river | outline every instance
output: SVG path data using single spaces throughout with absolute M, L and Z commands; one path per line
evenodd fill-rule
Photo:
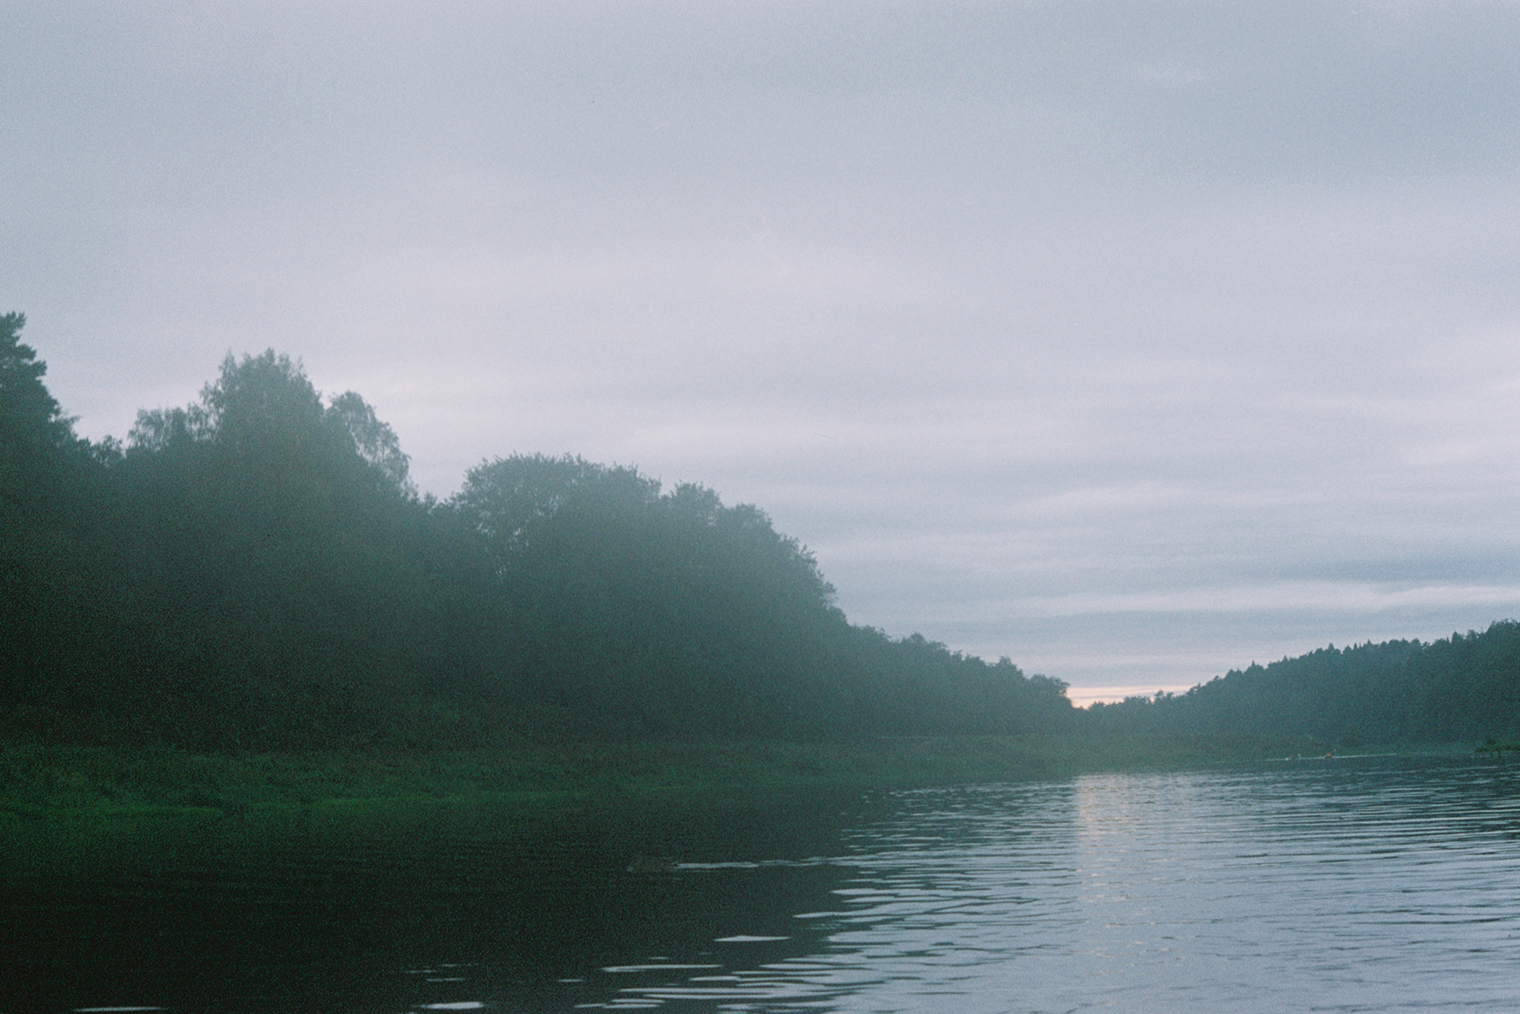
M 0 1014 L 129 1008 L 261 1014 L 400 1014 L 430 1010 L 545 1011 L 649 1009 L 676 1012 L 884 1011 L 1045 1012 L 1514 1011 L 1520 1004 L 1520 766 L 1465 758 L 1370 757 L 1287 761 L 1221 770 L 1084 776 L 1069 781 L 918 790 L 793 811 L 741 826 L 609 831 L 594 841 L 552 843 L 530 857 L 475 850 L 438 862 L 373 867 L 361 860 L 303 856 L 266 869 L 180 874 L 172 884 L 145 880 L 101 894 L 7 896 L 0 940 Z

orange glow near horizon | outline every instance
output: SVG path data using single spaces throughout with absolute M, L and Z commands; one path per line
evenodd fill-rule
M 1076 707 L 1085 707 L 1097 703 L 1114 703 L 1133 696 L 1153 697 L 1159 690 L 1180 695 L 1190 689 L 1193 684 L 1140 684 L 1123 686 L 1068 687 L 1066 694 Z

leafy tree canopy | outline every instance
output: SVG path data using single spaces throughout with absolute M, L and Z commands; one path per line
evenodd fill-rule
M 332 398 L 327 406 L 298 361 L 270 349 L 256 357 L 245 355 L 240 362 L 229 353 L 222 363 L 218 379 L 204 386 L 198 403 L 180 408 L 141 411 L 129 436 L 128 453 L 162 452 L 186 445 L 208 444 L 239 455 L 292 454 L 307 456 L 356 457 L 382 477 L 386 486 L 410 498 L 417 493 L 408 476 L 409 460 L 391 427 L 377 418 L 374 409 L 352 390 Z
M 607 518 L 631 520 L 640 516 L 660 498 L 660 482 L 640 475 L 635 468 L 590 463 L 577 456 L 551 457 L 539 454 L 498 458 L 472 469 L 451 503 L 487 541 L 495 553 L 503 557 L 521 553 L 537 545 L 547 527 L 566 510 L 573 513 L 596 512 Z
M 627 554 L 642 558 L 645 577 L 656 560 L 665 560 L 664 570 L 688 584 L 704 584 L 724 572 L 755 590 L 768 589 L 812 606 L 831 610 L 834 590 L 820 574 L 814 556 L 796 540 L 777 532 L 766 514 L 753 505 L 724 506 L 716 493 L 697 484 L 681 484 L 663 494 L 661 481 L 640 474 L 635 467 L 590 463 L 577 456 L 516 455 L 487 462 L 469 472 L 461 490 L 449 503 L 484 538 L 503 569 L 571 539 L 581 545 L 615 542 Z
M 42 381 L 46 368 L 32 347 L 20 342 L 20 333 L 25 323 L 25 314 L 14 312 L 0 315 L 0 465 L 8 479 L 18 478 L 17 471 L 39 463 L 55 452 L 74 449 L 79 443 L 72 429 L 72 419 L 63 415 L 59 406 Z

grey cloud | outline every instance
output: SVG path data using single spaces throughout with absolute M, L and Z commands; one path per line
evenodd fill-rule
M 422 486 L 446 495 L 481 458 L 513 451 L 578 452 L 758 503 L 816 551 L 851 617 L 1080 681 L 1173 683 L 1335 640 L 1436 635 L 1520 613 L 1511 518 L 1520 446 L 1520 302 L 1513 288 L 1520 238 L 1520 13 L 1506 5 L 791 4 L 723 7 L 648 3 L 418 6 L 12 4 L 1 17 L 14 54 L 1 69 L 0 282 L 50 366 L 49 384 L 86 434 L 125 433 L 137 408 L 190 401 L 225 352 L 278 347 L 302 358 L 319 388 L 360 391 L 397 430 Z

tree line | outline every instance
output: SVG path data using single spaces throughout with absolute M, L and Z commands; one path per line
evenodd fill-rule
M 1419 743 L 1496 740 L 1520 741 L 1520 622 L 1505 620 L 1493 623 L 1484 632 L 1470 631 L 1427 643 L 1410 639 L 1338 648 L 1332 645 L 1301 656 L 1229 672 L 1182 694 L 1162 694 L 1089 709 L 1089 718 L 1099 730 L 1175 734 L 1310 738 L 1332 747 L 1357 748 L 1374 744 Z
M 22 314 L 0 316 L 0 632 L 0 730 L 114 741 L 149 739 L 203 749 L 480 745 L 511 737 L 847 737 L 1029 732 L 1069 727 L 1075 716 L 1060 681 L 1025 674 L 1007 658 L 992 665 L 916 636 L 899 640 L 846 621 L 812 555 L 753 505 L 730 506 L 700 484 L 663 485 L 633 468 L 534 454 L 483 461 L 447 501 L 417 494 L 396 435 L 357 393 L 324 398 L 295 361 L 271 351 L 227 360 L 191 406 L 142 411 L 126 440 L 83 441 L 43 383 L 45 365 L 21 339 Z
M 901 639 L 847 621 L 812 555 L 753 505 L 726 506 L 714 491 L 692 483 L 668 488 L 634 468 L 532 454 L 482 461 L 448 500 L 418 495 L 396 434 L 356 392 L 324 398 L 297 363 L 272 351 L 226 360 L 192 405 L 141 411 L 126 440 L 82 440 L 44 383 L 45 365 L 21 338 L 23 315 L 0 315 L 0 733 L 108 741 L 152 739 L 199 749 L 478 746 L 510 738 L 755 737 L 807 739 L 1019 733 L 1310 738 L 1332 745 L 1520 738 L 1520 624 L 1511 621 L 1427 644 L 1411 640 L 1322 650 L 1228 673 L 1190 691 L 1074 710 L 1059 679 L 1026 675 L 1006 657 L 992 664 L 915 635 Z

